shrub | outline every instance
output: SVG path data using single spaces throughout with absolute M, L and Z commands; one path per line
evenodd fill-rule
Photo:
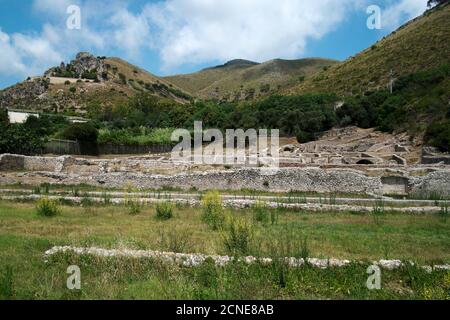
M 66 85 L 70 85 L 71 82 L 68 80 L 63 83 Z
M 433 123 L 428 127 L 425 138 L 428 142 L 428 143 L 442 151 L 446 152 L 450 152 L 450 120 L 445 120 L 447 121 Z
M 298 143 L 306 143 L 314 140 L 314 137 L 312 133 L 299 130 L 296 134 L 296 138 Z
M 6 125 L 10 124 L 9 123 L 9 118 L 7 109 L 3 108 L 0 108 L 0 126 L 1 124 Z
M 231 215 L 227 222 L 226 229 L 224 235 L 224 244 L 225 248 L 230 254 L 235 255 L 246 255 L 250 252 L 250 248 L 251 242 L 253 238 L 253 230 L 252 226 L 249 222 L 242 218 L 237 218 Z
M 127 83 L 127 79 L 125 75 L 121 73 L 119 73 L 119 77 L 122 84 L 126 84 Z
M 203 198 L 202 202 L 203 210 L 202 221 L 206 223 L 212 230 L 217 230 L 222 228 L 225 220 L 225 216 L 224 211 L 222 205 L 222 199 L 218 191 L 209 191 Z
M 253 207 L 253 217 L 254 221 L 261 223 L 266 226 L 269 222 L 269 213 L 266 204 L 262 202 L 257 202 Z
M 0 122 L 0 153 L 9 153 L 30 155 L 38 153 L 42 150 L 44 143 L 43 136 L 21 124 L 10 124 L 10 125 Z
M 96 142 L 98 135 L 98 130 L 90 123 L 74 123 L 65 129 L 62 134 L 63 138 L 69 140 L 75 140 L 85 142 Z
M 56 201 L 50 199 L 46 197 L 45 198 L 41 198 L 37 203 L 36 207 L 36 211 L 39 216 L 52 217 L 57 215 L 60 214 L 60 210 Z
M 76 87 L 70 87 L 69 90 L 71 93 L 75 93 L 76 91 Z
M 142 205 L 139 200 L 129 198 L 126 203 L 128 208 L 128 213 L 131 215 L 138 215 L 142 210 Z
M 157 219 L 162 220 L 168 220 L 172 218 L 173 216 L 173 205 L 169 202 L 161 202 L 156 205 L 156 215 Z

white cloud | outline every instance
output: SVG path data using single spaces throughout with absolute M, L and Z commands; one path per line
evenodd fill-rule
M 17 57 L 17 54 L 15 49 L 8 34 L 4 33 L 0 28 L 0 74 L 12 75 L 19 74 L 23 75 L 26 71 L 26 66 L 22 63 L 21 59 Z
M 391 31 L 397 28 L 403 24 L 405 20 L 409 20 L 418 16 L 422 14 L 427 8 L 427 1 L 423 0 L 396 0 L 394 1 L 390 0 L 387 5 L 382 14 L 382 25 L 384 29 Z
M 169 1 L 148 5 L 144 11 L 150 21 L 158 29 L 158 35 L 154 39 L 153 45 L 160 48 L 160 55 L 167 68 L 175 67 L 185 63 L 196 63 L 220 59 L 243 58 L 261 61 L 277 57 L 294 58 L 302 54 L 309 39 L 317 39 L 334 30 L 340 22 L 344 20 L 349 10 L 362 3 L 357 0 L 280 0 L 276 1 L 268 0 L 167 0 Z
M 139 57 L 141 49 L 150 46 L 150 28 L 147 19 L 141 15 L 135 15 L 124 9 L 122 9 L 111 17 L 111 22 L 114 27 L 114 32 L 113 32 L 115 43 L 126 51 L 127 54 L 135 58 Z
M 354 9 L 364 14 L 367 5 L 379 2 L 383 8 L 383 26 L 385 30 L 395 29 L 404 21 L 420 14 L 425 10 L 427 0 L 232 0 L 170 0 L 153 2 L 146 5 L 139 11 L 132 12 L 128 7 L 131 1 L 113 0 L 106 2 L 102 0 L 34 0 L 33 9 L 48 19 L 40 32 L 6 34 L 0 30 L 0 73 L 22 75 L 40 74 L 47 68 L 71 57 L 78 51 L 93 51 L 106 56 L 112 51 L 132 60 L 140 60 L 143 51 L 150 48 L 159 54 L 166 70 L 173 70 L 184 64 L 208 63 L 219 60 L 224 61 L 235 58 L 242 58 L 261 61 L 279 57 L 284 58 L 298 58 L 304 53 L 309 42 L 314 39 L 318 39 L 335 30 L 348 16 Z M 82 26 L 81 30 L 70 30 L 66 28 L 67 8 L 70 4 L 78 4 L 81 8 Z
M 67 9 L 69 5 L 73 5 L 72 4 L 76 5 L 80 4 L 78 0 L 34 0 L 33 7 L 33 8 L 41 13 L 45 13 L 47 16 L 50 15 L 59 17 L 64 14 L 65 14 Z

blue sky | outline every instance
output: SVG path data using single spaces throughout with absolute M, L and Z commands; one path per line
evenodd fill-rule
M 220 64 L 235 58 L 242 58 L 260 62 L 276 58 L 291 59 L 309 57 L 322 57 L 343 60 L 366 48 L 405 22 L 422 13 L 426 8 L 426 0 L 206 0 L 19 0 L 0 0 L 0 88 L 6 87 L 24 79 L 28 76 L 40 75 L 50 67 L 71 59 L 80 51 L 89 51 L 96 55 L 121 57 L 157 75 L 166 75 L 192 72 L 208 66 Z M 376 4 L 381 10 L 381 30 L 370 30 L 367 26 L 367 6 Z M 71 4 L 80 7 L 81 29 L 67 29 L 67 9 Z

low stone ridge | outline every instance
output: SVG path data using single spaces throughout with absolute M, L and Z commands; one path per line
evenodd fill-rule
M 45 252 L 44 256 L 47 262 L 50 257 L 59 253 L 73 253 L 77 255 L 91 255 L 99 257 L 104 257 L 131 258 L 140 259 L 144 258 L 151 259 L 157 259 L 167 263 L 173 263 L 188 267 L 194 267 L 202 265 L 208 259 L 212 259 L 217 266 L 225 266 L 233 261 L 237 260 L 248 264 L 253 264 L 258 262 L 264 265 L 269 265 L 273 262 L 273 258 L 259 258 L 250 256 L 239 258 L 228 256 L 177 253 L 146 250 L 114 249 L 106 249 L 93 247 L 89 248 L 85 248 L 66 246 L 55 246 Z M 302 258 L 287 257 L 282 259 L 288 267 L 295 268 L 301 267 L 307 264 L 316 268 L 322 269 L 344 267 L 352 263 L 363 264 L 367 264 L 367 262 L 333 259 L 329 259 L 307 258 L 306 260 Z M 414 266 L 414 262 L 403 262 L 400 260 L 379 260 L 371 263 L 387 270 L 392 270 L 400 268 L 408 264 Z M 439 270 L 450 270 L 450 265 L 435 265 L 433 266 L 423 266 L 421 267 L 429 272 Z
M 298 202 L 287 203 L 278 201 L 268 201 L 264 203 L 266 207 L 271 209 L 284 208 L 305 210 L 309 212 L 350 212 L 369 213 L 373 212 L 373 206 L 368 206 L 353 204 L 308 203 Z M 201 201 L 195 197 L 172 197 L 168 198 L 146 197 L 140 197 L 136 195 L 129 195 L 136 201 L 142 204 L 152 204 L 164 202 L 169 202 L 193 207 L 201 205 Z M 76 204 L 82 204 L 83 198 L 74 196 L 44 195 L 30 194 L 32 195 L 0 195 L 0 199 L 11 201 L 37 200 L 43 197 L 54 200 L 64 200 Z M 441 212 L 441 206 L 422 206 L 418 207 L 392 207 L 386 208 L 388 211 L 407 214 L 435 214 Z M 223 199 L 223 207 L 238 209 L 252 208 L 261 201 L 254 199 Z M 108 198 L 108 203 L 115 205 L 126 204 L 128 199 L 122 197 L 118 198 Z M 89 199 L 96 203 L 104 203 L 104 198 L 95 197 Z

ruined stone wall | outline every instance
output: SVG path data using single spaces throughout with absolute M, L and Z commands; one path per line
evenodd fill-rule
M 450 196 L 450 170 L 448 169 L 446 170 L 441 170 L 430 173 L 428 175 L 421 177 L 412 177 L 409 179 L 410 187 L 409 193 L 411 194 L 423 196 L 429 196 L 435 194 L 440 195 Z
M 24 158 L 26 157 L 7 154 L 4 154 L 0 155 L 0 171 L 19 171 L 24 169 Z
M 0 155 L 0 171 L 49 171 L 47 172 L 61 171 L 64 167 L 67 157 L 47 157 L 27 156 L 7 154 L 2 154 L 4 155 Z
M 317 167 L 295 168 L 280 168 L 270 175 L 263 169 L 212 170 L 163 175 L 146 172 L 148 166 L 158 166 L 160 162 L 141 159 L 122 159 L 100 160 L 76 159 L 68 156 L 55 158 L 49 157 L 29 157 L 13 155 L 0 155 L 0 171 L 7 172 L 0 175 L 0 184 L 22 183 L 29 184 L 39 184 L 45 182 L 56 184 L 86 184 L 111 188 L 124 188 L 131 185 L 139 189 L 155 189 L 167 187 L 180 188 L 186 190 L 193 188 L 200 190 L 214 189 L 229 190 L 252 189 L 252 190 L 285 192 L 294 191 L 323 193 L 384 194 L 419 194 L 424 196 L 433 194 L 450 195 L 450 168 L 433 168 L 423 169 L 423 174 L 418 174 L 416 169 L 404 170 L 380 169 L 368 171 L 346 168 L 321 168 Z M 167 166 L 171 164 L 164 162 L 160 165 Z

